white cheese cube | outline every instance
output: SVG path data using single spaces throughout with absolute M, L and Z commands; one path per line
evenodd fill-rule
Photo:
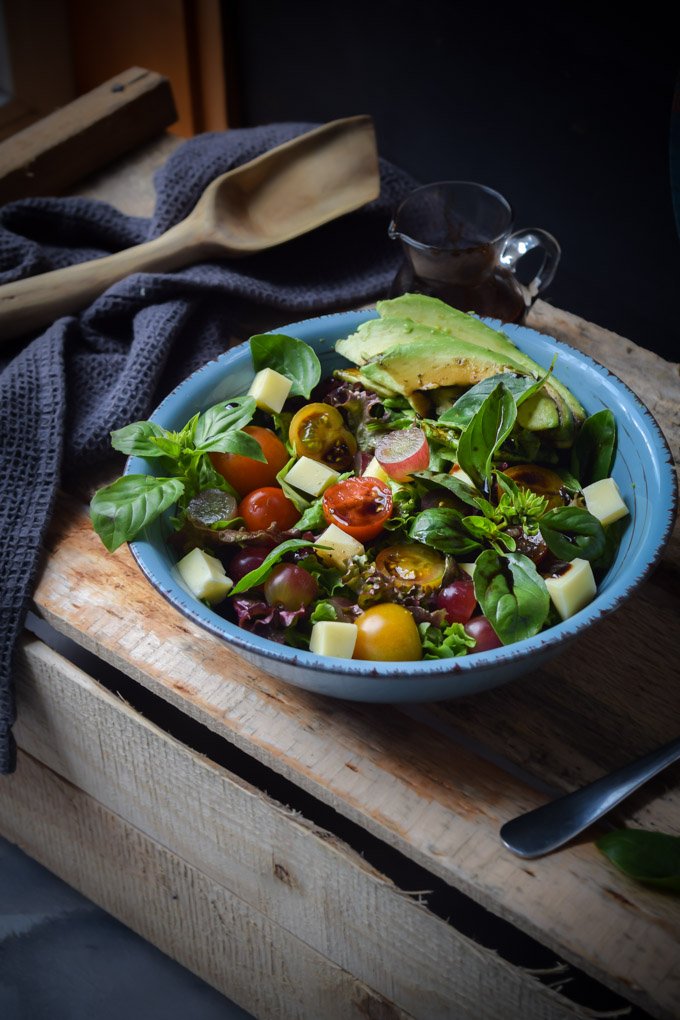
M 223 601 L 233 585 L 232 580 L 226 576 L 225 568 L 219 560 L 197 548 L 195 548 L 178 562 L 177 567 L 182 578 L 192 594 L 197 598 L 213 605 Z
M 373 477 L 387 484 L 391 483 L 390 477 L 374 456 L 367 466 L 363 473 L 363 477 Z
M 326 465 L 308 457 L 304 456 L 299 458 L 286 475 L 286 482 L 298 489 L 315 497 L 320 496 L 328 487 L 336 482 L 339 477 L 339 473 Z
M 583 489 L 583 493 L 588 511 L 604 526 L 608 525 L 628 514 L 628 510 L 622 498 L 615 480 L 609 477 L 590 484 Z
M 596 594 L 596 585 L 590 564 L 587 560 L 575 558 L 570 563 L 564 573 L 557 577 L 548 577 L 544 579 L 552 601 L 563 620 L 572 616 L 590 602 Z
M 456 462 L 452 467 L 449 473 L 454 477 L 469 486 L 475 488 L 474 483 L 468 474 Z
M 347 534 L 332 523 L 318 538 L 314 550 L 319 559 L 331 566 L 343 569 L 350 558 L 365 553 L 363 544 Z M 329 548 L 318 548 L 323 545 Z
M 322 655 L 343 658 L 352 658 L 359 630 L 355 624 L 331 621 L 320 621 L 313 625 L 309 648 L 312 652 Z
M 248 392 L 255 400 L 257 407 L 269 413 L 279 413 L 282 409 L 292 386 L 292 381 L 276 371 L 269 368 L 265 368 L 256 373 Z
M 473 578 L 476 565 L 476 562 L 458 562 L 458 567 L 463 571 L 471 578 Z

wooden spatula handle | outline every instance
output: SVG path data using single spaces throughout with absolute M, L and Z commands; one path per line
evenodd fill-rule
M 166 271 L 178 268 L 203 255 L 207 256 L 218 251 L 218 246 L 200 240 L 194 223 L 187 219 L 153 240 L 110 255 L 0 286 L 0 341 L 12 339 L 45 326 L 61 316 L 73 313 L 83 308 L 112 284 L 135 272 Z

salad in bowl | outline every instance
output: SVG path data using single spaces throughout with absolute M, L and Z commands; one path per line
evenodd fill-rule
M 636 526 L 633 490 L 616 481 L 617 421 L 602 392 L 589 414 L 557 373 L 560 358 L 541 337 L 542 365 L 497 327 L 418 294 L 377 303 L 377 312 L 335 317 L 352 328 L 328 330 L 320 319 L 309 343 L 292 332 L 257 335 L 236 356 L 239 371 L 220 377 L 217 362 L 198 373 L 201 397 L 182 421 L 176 397 L 150 421 L 136 422 L 112 434 L 113 447 L 131 456 L 127 474 L 95 495 L 90 509 L 94 526 L 109 551 L 129 540 L 149 578 L 178 606 L 272 671 L 304 686 L 321 671 L 343 678 L 366 676 L 367 663 L 385 663 L 379 674 L 417 678 L 419 669 L 436 682 L 424 697 L 437 696 L 437 675 L 489 665 L 478 684 L 460 683 L 460 692 L 492 685 L 529 666 L 518 655 L 554 648 L 595 616 L 588 612 L 620 554 L 621 537 Z M 585 358 L 577 352 L 572 377 L 579 380 Z M 328 691 L 355 696 L 349 681 Z

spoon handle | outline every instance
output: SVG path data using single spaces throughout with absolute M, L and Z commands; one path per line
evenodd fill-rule
M 680 739 L 676 739 L 645 756 L 613 772 L 580 789 L 520 816 L 503 825 L 500 831 L 501 840 L 508 849 L 526 859 L 546 854 L 572 839 L 601 817 L 656 774 L 680 759 Z
M 186 219 L 155 239 L 110 255 L 0 286 L 0 340 L 10 340 L 25 333 L 47 325 L 58 317 L 72 313 L 84 307 L 111 285 L 135 272 L 172 270 L 187 264 L 198 254 L 210 254 L 217 250 L 216 246 L 201 241 L 194 223 Z

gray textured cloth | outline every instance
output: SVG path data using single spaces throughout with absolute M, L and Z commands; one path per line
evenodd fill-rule
M 148 416 L 159 399 L 184 376 L 223 351 L 236 323 L 256 307 L 280 312 L 280 324 L 312 311 L 325 312 L 357 305 L 385 294 L 396 271 L 399 255 L 385 233 L 396 204 L 417 184 L 408 175 L 381 160 L 381 197 L 370 205 L 285 246 L 248 259 L 211 261 L 174 273 L 135 274 L 112 287 L 77 317 L 60 318 L 43 335 L 0 348 L 0 645 L 0 772 L 11 772 L 15 766 L 12 660 L 40 565 L 42 545 L 62 475 L 86 472 L 110 454 L 109 431 Z M 156 237 L 189 213 L 205 186 L 217 175 L 316 125 L 285 124 L 197 136 L 180 147 L 156 176 L 157 207 L 151 220 L 125 216 L 104 203 L 76 198 L 49 198 L 18 201 L 0 209 L 0 284 L 100 256 Z

